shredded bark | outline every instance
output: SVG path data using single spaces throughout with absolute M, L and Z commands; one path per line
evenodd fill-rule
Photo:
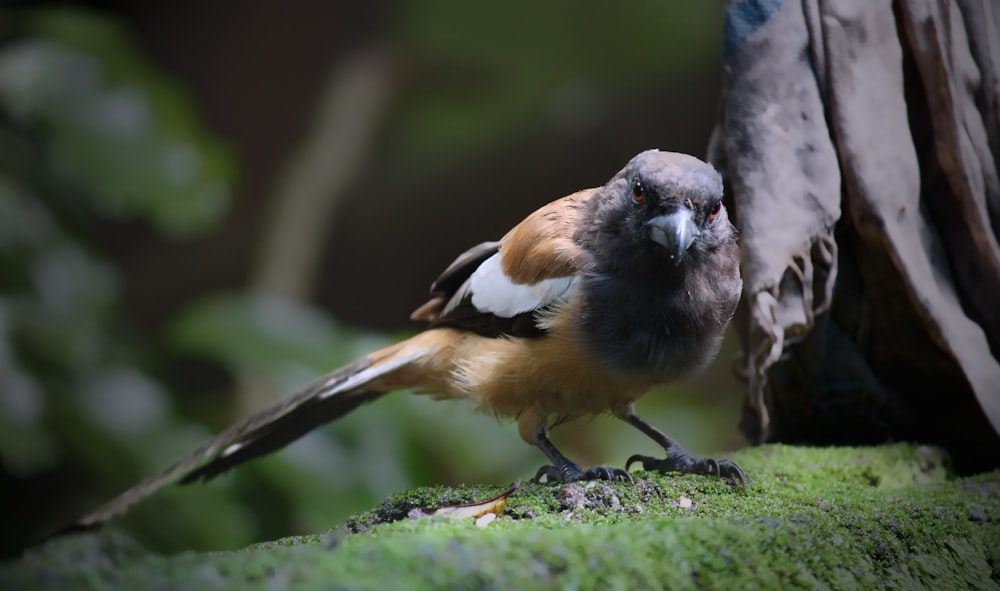
M 1000 180 L 1000 11 L 990 0 L 878 0 L 729 1 L 725 26 L 724 87 L 720 116 L 710 146 L 710 158 L 724 175 L 741 237 L 745 291 L 737 321 L 744 349 L 739 368 L 746 379 L 746 406 L 741 427 L 752 441 L 778 440 L 817 443 L 867 443 L 892 439 L 932 440 L 951 449 L 959 467 L 974 470 L 1000 466 Z

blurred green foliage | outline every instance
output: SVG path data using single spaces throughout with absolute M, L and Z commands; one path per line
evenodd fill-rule
M 122 285 L 111 254 L 96 249 L 102 220 L 141 220 L 165 235 L 180 237 L 212 228 L 225 212 L 236 167 L 229 149 L 202 130 L 195 110 L 179 88 L 147 65 L 127 35 L 109 20 L 73 11 L 42 11 L 23 15 L 16 35 L 0 46 L 0 456 L 7 481 L 47 475 L 34 499 L 3 498 L 5 521 L 2 551 L 7 552 L 59 523 L 66 514 L 38 515 L 25 508 L 25 502 L 66 499 L 78 509 L 143 473 L 159 469 L 195 437 L 176 438 L 178 428 L 187 425 L 175 418 L 148 336 L 135 333 L 119 308 Z
M 233 149 L 206 129 L 184 88 L 149 63 L 125 29 L 111 18 L 70 8 L 7 13 L 14 24 L 0 45 L 0 503 L 3 513 L 0 556 L 6 555 L 159 470 L 247 412 L 236 375 L 268 394 L 261 404 L 388 342 L 389 337 L 345 326 L 320 310 L 244 289 L 202 294 L 172 311 L 160 332 L 144 333 L 122 305 L 125 286 L 117 252 L 109 251 L 102 233 L 117 224 L 136 223 L 177 243 L 216 229 L 226 215 L 239 174 Z M 568 126 L 586 125 L 593 105 L 625 96 L 648 79 L 704 64 L 718 47 L 718 4 L 643 2 L 624 12 L 615 5 L 591 4 L 574 15 L 572 28 L 563 17 L 570 4 L 526 3 L 519 7 L 474 8 L 470 3 L 400 3 L 386 31 L 409 58 L 430 71 L 390 115 L 392 161 L 418 175 L 453 165 L 464 154 L 515 141 L 543 119 L 555 117 Z M 469 412 L 466 404 L 392 394 L 331 427 L 203 486 L 172 487 L 139 507 L 122 522 L 150 546 L 164 550 L 230 548 L 266 537 L 322 530 L 395 490 L 415 484 L 508 481 L 531 473 L 543 458 L 518 440 L 514 426 Z M 647 416 L 696 449 L 720 445 L 707 435 L 720 423 L 732 430 L 733 408 L 704 407 L 693 390 L 674 397 L 668 410 L 649 407 Z M 572 442 L 582 461 L 620 461 L 632 453 L 657 451 L 637 432 L 573 426 L 555 433 L 556 443 Z M 211 376 L 194 396 L 178 396 L 190 385 L 176 376 L 177 364 L 191 364 Z
M 31 13 L 22 20 L 23 36 L 6 44 L 0 62 L 0 91 L 6 113 L 16 128 L 31 130 L 44 153 L 32 152 L 29 146 L 7 145 L 4 156 L 12 171 L 44 173 L 48 182 L 85 190 L 87 203 L 100 215 L 115 218 L 141 217 L 162 232 L 178 236 L 207 229 L 219 220 L 230 197 L 230 184 L 234 176 L 234 162 L 228 150 L 202 130 L 190 101 L 176 85 L 146 64 L 126 34 L 113 21 L 81 12 L 49 10 Z M 44 162 L 29 162 L 33 156 L 43 158 Z

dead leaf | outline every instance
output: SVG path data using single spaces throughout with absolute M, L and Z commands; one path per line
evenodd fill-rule
M 493 521 L 497 518 L 497 513 L 489 512 L 475 519 L 475 525 L 478 527 L 485 527 L 489 525 Z
M 521 481 L 517 480 L 510 488 L 499 495 L 483 502 L 467 504 L 446 506 L 435 508 L 415 508 L 409 512 L 409 517 L 414 520 L 428 517 L 441 516 L 455 519 L 480 518 L 488 514 L 493 514 L 494 518 L 502 513 L 506 506 L 508 496 L 520 487 Z

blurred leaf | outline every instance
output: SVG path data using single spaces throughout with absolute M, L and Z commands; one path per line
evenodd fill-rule
M 82 411 L 88 415 L 93 423 L 105 431 L 124 440 L 135 440 L 151 429 L 163 425 L 168 417 L 168 401 L 163 385 L 134 368 L 106 366 L 85 381 L 79 394 L 79 403 Z
M 19 369 L 7 350 L 5 333 L 0 346 L 0 465 L 16 476 L 22 477 L 37 473 L 53 465 L 58 455 L 58 447 L 52 437 L 41 426 L 45 410 L 45 401 L 38 383 L 30 376 Z M 0 325 L 4 325 L 3 310 L 0 306 Z
M 365 335 L 343 328 L 321 311 L 280 297 L 259 293 L 235 293 L 212 294 L 196 301 L 178 313 L 168 328 L 167 339 L 180 353 L 201 356 L 218 361 L 235 371 L 250 370 L 259 373 L 282 373 L 290 364 L 307 366 L 316 372 L 328 371 L 354 357 L 373 350 L 385 342 L 383 338 Z
M 39 353 L 44 352 L 51 361 L 59 360 L 59 366 L 64 369 L 83 370 L 100 362 L 108 339 L 106 323 L 118 294 L 117 275 L 106 263 L 91 256 L 84 250 L 68 242 L 63 242 L 38 252 L 31 261 L 29 291 L 11 296 L 8 301 L 18 318 L 18 324 L 23 333 L 24 344 Z
M 18 123 L 43 135 L 48 165 L 63 184 L 85 190 L 100 213 L 116 218 L 144 218 L 167 235 L 175 236 L 206 229 L 218 220 L 228 205 L 234 172 L 232 156 L 220 142 L 204 132 L 185 92 L 146 63 L 128 36 L 111 20 L 69 9 L 30 12 L 21 25 L 29 35 L 0 48 L 0 101 Z

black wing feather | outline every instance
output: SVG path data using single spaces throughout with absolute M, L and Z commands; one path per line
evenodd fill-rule
M 495 338 L 503 336 L 509 336 L 523 338 L 537 338 L 545 335 L 547 331 L 538 324 L 538 314 L 545 309 L 531 311 L 518 314 L 513 317 L 506 317 L 483 311 L 473 306 L 471 294 L 465 296 L 459 303 L 446 314 L 442 315 L 432 326 L 444 326 L 464 329 L 486 337 Z
M 513 317 L 506 317 L 483 311 L 472 305 L 472 293 L 467 293 L 461 300 L 432 323 L 431 327 L 448 327 L 464 329 L 489 338 L 508 336 L 523 338 L 537 338 L 545 335 L 547 331 L 539 325 L 539 313 L 544 312 L 546 308 L 517 314 Z M 500 241 L 493 241 L 480 243 L 459 255 L 431 285 L 430 296 L 450 300 L 460 291 L 471 276 L 482 263 L 499 252 Z
M 459 255 L 435 280 L 430 287 L 431 296 L 449 299 L 454 295 L 477 268 L 488 258 L 499 252 L 500 241 L 482 242 Z

